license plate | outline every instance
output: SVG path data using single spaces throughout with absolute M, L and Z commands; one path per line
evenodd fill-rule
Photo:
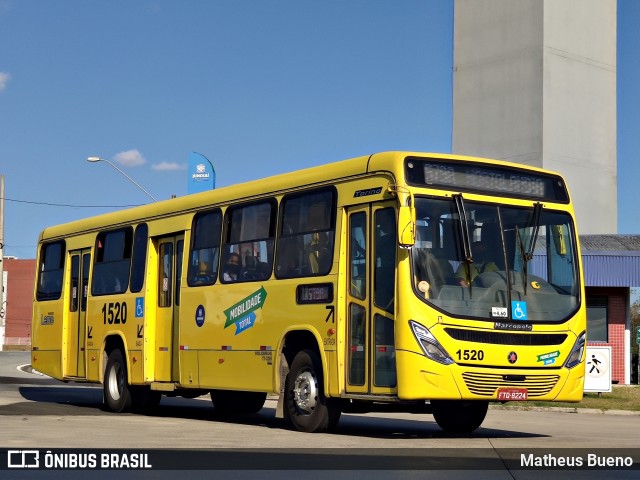
M 528 390 L 525 388 L 501 388 L 497 390 L 498 394 L 498 400 L 505 401 L 524 401 L 528 399 Z

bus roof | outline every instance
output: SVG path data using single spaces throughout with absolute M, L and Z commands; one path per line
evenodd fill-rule
M 212 190 L 170 199 L 86 218 L 46 228 L 41 232 L 40 240 L 60 238 L 73 233 L 87 232 L 109 226 L 125 225 L 136 222 L 191 211 L 211 205 L 222 205 L 244 199 L 249 200 L 268 194 L 275 194 L 299 187 L 325 184 L 341 179 L 376 172 L 389 172 L 396 177 L 398 184 L 404 184 L 403 172 L 403 162 L 406 157 L 422 157 L 434 159 L 487 162 L 535 171 L 545 171 L 538 168 L 507 162 L 481 158 L 449 154 L 402 151 L 388 151 L 363 156 L 276 175 L 264 178 L 227 186 Z

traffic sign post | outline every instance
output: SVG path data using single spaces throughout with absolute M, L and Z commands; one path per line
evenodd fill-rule
M 606 346 L 600 347 L 588 346 L 586 350 L 586 366 L 584 392 L 612 392 L 611 371 L 611 346 Z

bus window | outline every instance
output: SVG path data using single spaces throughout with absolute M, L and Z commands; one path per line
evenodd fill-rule
M 159 284 L 158 301 L 158 307 L 168 307 L 172 305 L 172 292 L 173 270 L 173 243 L 169 241 L 160 244 L 159 254 L 160 260 L 160 269 L 159 276 L 161 280 Z
M 189 286 L 200 286 L 211 285 L 215 283 L 217 276 L 219 253 L 220 248 L 221 214 L 219 210 L 203 212 L 195 214 L 192 227 L 192 238 L 188 269 L 187 282 Z
M 349 341 L 349 359 L 348 382 L 352 385 L 365 385 L 366 341 L 366 312 L 363 306 L 353 303 L 350 306 L 349 323 L 348 327 L 349 331 L 348 335 Z
M 135 232 L 134 237 L 133 256 L 131 274 L 131 292 L 136 293 L 141 291 L 144 283 L 146 258 L 148 235 L 148 227 L 146 223 L 144 223 L 137 226 Z
M 374 301 L 377 306 L 390 313 L 393 313 L 393 304 L 395 289 L 396 229 L 395 210 L 392 208 L 386 208 L 375 211 L 376 231 L 376 237 L 374 247 L 374 255 L 375 259 L 374 270 Z
M 86 311 L 88 293 L 89 277 L 90 269 L 91 255 L 87 253 L 82 256 L 82 268 L 81 297 L 81 305 L 80 309 L 82 312 Z
M 132 239 L 133 233 L 131 228 L 120 230 L 101 233 L 97 236 L 95 263 L 94 266 L 91 291 L 93 295 L 117 294 L 126 292 L 129 284 L 129 278 L 131 259 Z
M 48 244 L 42 246 L 40 258 L 40 263 L 38 285 L 36 295 L 37 301 L 59 299 L 61 294 L 64 263 L 65 245 L 62 241 Z
M 367 280 L 366 267 L 366 215 L 363 213 L 354 213 L 350 218 L 350 225 L 351 247 L 349 252 L 350 276 L 350 294 L 355 297 L 363 300 L 365 296 Z
M 78 292 L 79 286 L 80 262 L 79 255 L 73 255 L 71 259 L 71 290 L 69 312 L 77 312 L 79 303 L 78 298 L 79 294 Z
M 282 214 L 276 264 L 276 278 L 292 278 L 317 275 L 326 275 L 331 269 L 333 258 L 333 251 L 335 232 L 335 193 L 331 190 L 286 196 L 282 203 Z
M 374 353 L 375 351 L 375 373 L 374 382 L 376 386 L 384 386 L 391 387 L 395 386 L 397 381 L 395 355 L 395 346 L 394 323 L 392 319 L 376 314 L 374 318 L 375 344 Z
M 229 209 L 226 214 L 227 224 L 226 240 L 223 249 L 223 258 L 222 281 L 226 283 L 267 280 L 271 275 L 273 260 L 274 233 L 276 202 L 273 200 Z

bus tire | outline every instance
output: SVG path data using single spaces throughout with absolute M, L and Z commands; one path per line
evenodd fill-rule
M 470 433 L 479 428 L 485 418 L 488 408 L 488 401 L 443 400 L 431 400 L 432 412 L 435 420 L 442 430 L 448 433 Z
M 115 348 L 109 355 L 105 371 L 104 382 L 104 396 L 106 405 L 111 411 L 120 413 L 131 410 L 133 402 L 131 392 L 128 383 L 127 368 L 120 350 Z
M 259 412 L 265 404 L 267 394 L 262 392 L 248 392 L 220 390 L 211 390 L 210 395 L 216 412 L 223 414 L 251 414 Z
M 304 350 L 297 353 L 291 365 L 285 382 L 284 401 L 284 417 L 289 426 L 296 430 L 306 432 L 322 432 L 332 429 L 338 422 L 341 413 L 337 400 L 326 398 L 324 394 L 323 374 L 320 360 L 315 352 L 308 350 Z

